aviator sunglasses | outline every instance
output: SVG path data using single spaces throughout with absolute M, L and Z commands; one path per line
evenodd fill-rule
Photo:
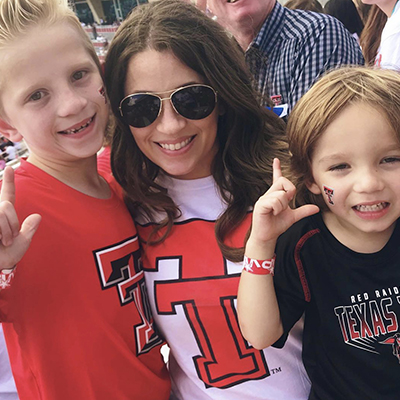
M 125 123 L 136 128 L 141 128 L 149 126 L 157 119 L 161 112 L 163 100 L 170 100 L 173 108 L 179 114 L 185 118 L 192 120 L 199 120 L 208 117 L 214 110 L 217 100 L 217 93 L 212 87 L 202 84 L 193 84 L 187 86 L 181 87 L 172 91 L 162 92 L 160 94 L 172 92 L 169 97 L 163 98 L 156 94 L 150 93 L 137 93 L 126 96 L 120 103 L 119 107 L 120 113 Z

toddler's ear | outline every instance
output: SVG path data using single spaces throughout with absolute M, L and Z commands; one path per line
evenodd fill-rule
M 23 137 L 22 136 L 17 130 L 0 117 L 0 133 L 7 138 L 13 142 L 17 142 L 21 141 Z
M 307 187 L 310 192 L 316 195 L 321 194 L 322 192 L 319 186 L 313 181 L 308 181 L 306 184 Z

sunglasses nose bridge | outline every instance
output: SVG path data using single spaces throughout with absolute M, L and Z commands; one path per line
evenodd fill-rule
M 170 94 L 170 96 L 162 98 L 160 96 L 156 96 L 160 99 L 160 107 L 158 115 L 159 117 L 162 111 L 162 107 L 163 101 L 169 100 L 172 107 L 176 114 L 181 115 L 176 108 L 173 102 L 172 98 L 173 96 L 179 89 L 174 91 Z

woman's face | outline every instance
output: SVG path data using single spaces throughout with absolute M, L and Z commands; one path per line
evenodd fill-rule
M 132 134 L 138 146 L 145 156 L 157 165 L 168 174 L 178 179 L 196 179 L 211 175 L 211 164 L 218 150 L 217 142 L 218 106 L 204 119 L 193 120 L 183 117 L 174 110 L 171 101 L 167 99 L 162 101 L 161 113 L 155 121 L 148 126 L 140 128 L 129 126 Z M 130 60 L 125 85 L 125 96 L 136 93 L 144 92 L 158 94 L 162 98 L 168 98 L 174 90 L 183 86 L 194 84 L 205 84 L 204 79 L 174 56 L 172 52 L 166 51 L 160 52 L 149 49 L 136 55 Z

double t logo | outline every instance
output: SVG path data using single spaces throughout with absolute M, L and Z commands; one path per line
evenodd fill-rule
M 134 327 L 135 336 L 137 348 L 137 354 L 146 353 L 162 342 L 159 336 L 154 332 L 151 314 L 148 302 L 147 293 L 144 280 L 144 274 L 139 265 L 141 253 L 139 247 L 137 235 L 114 245 L 94 251 L 94 255 L 103 291 L 112 288 L 116 288 L 121 306 L 125 306 L 130 303 L 134 303 L 141 319 L 141 323 Z
M 214 224 L 206 221 L 191 221 L 190 223 L 175 226 L 171 235 L 167 240 L 169 245 L 147 246 L 143 263 L 150 280 L 154 279 L 154 291 L 155 305 L 158 315 L 176 315 L 178 307 L 183 307 L 184 313 L 198 347 L 198 353 L 193 355 L 192 359 L 198 375 L 207 387 L 228 388 L 246 381 L 264 378 L 270 375 L 264 353 L 251 347 L 240 333 L 235 305 L 240 273 L 229 273 L 227 260 L 223 258 L 215 240 L 210 243 L 195 242 L 198 237 L 214 237 Z M 177 277 L 177 279 L 159 279 L 159 275 L 166 277 Z M 164 268 L 163 274 L 151 274 Z

